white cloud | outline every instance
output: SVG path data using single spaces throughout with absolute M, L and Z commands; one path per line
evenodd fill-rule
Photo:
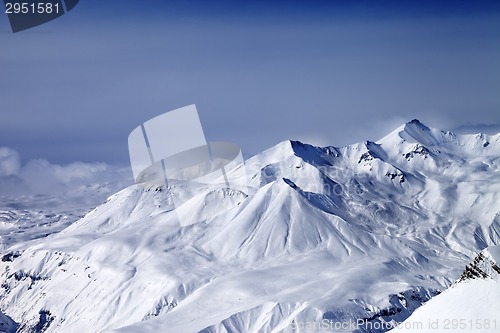
M 106 164 L 107 163 L 90 163 L 76 162 L 65 165 L 52 164 L 46 160 L 42 159 L 31 160 L 24 165 L 21 165 L 21 160 L 18 152 L 10 148 L 4 147 L 0 147 L 0 195 L 52 194 L 65 192 L 80 187 L 90 185 L 116 183 L 126 185 L 132 182 L 132 174 L 129 168 Z
M 18 153 L 14 150 L 6 147 L 0 147 L 0 177 L 3 177 L 13 175 L 17 175 L 20 170 L 21 166 L 20 157 Z

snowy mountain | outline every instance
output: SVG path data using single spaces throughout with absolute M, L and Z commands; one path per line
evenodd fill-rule
M 404 321 L 419 306 L 448 287 L 461 276 L 466 265 L 483 249 L 500 243 L 500 135 L 461 135 L 430 128 L 414 119 L 375 143 L 370 141 L 343 147 L 316 147 L 294 141 L 285 141 L 247 160 L 245 164 L 249 187 L 248 193 L 216 186 L 198 188 L 184 204 L 174 210 L 170 196 L 183 185 L 173 185 L 168 188 L 131 186 L 111 196 L 101 205 L 63 230 L 44 237 L 12 245 L 3 251 L 0 266 L 0 309 L 8 318 L 2 321 L 21 332 L 324 332 L 381 332 L 390 329 L 387 323 Z M 180 227 L 177 217 L 179 212 L 194 222 Z

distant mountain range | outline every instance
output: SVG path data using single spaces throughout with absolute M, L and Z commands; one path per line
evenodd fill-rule
M 0 319 L 6 332 L 206 332 L 384 332 L 406 319 L 425 302 L 436 296 L 415 315 L 453 293 L 451 289 L 439 294 L 459 279 L 471 279 L 464 271 L 480 251 L 500 243 L 500 135 L 473 134 L 461 135 L 428 127 L 414 119 L 376 142 L 368 141 L 344 147 L 317 147 L 295 141 L 285 141 L 245 161 L 249 189 L 230 189 L 219 186 L 198 186 L 181 206 L 174 208 L 170 199 L 173 192 L 187 189 L 178 183 L 166 188 L 158 186 L 131 186 L 109 197 L 104 203 L 61 231 L 51 232 L 11 243 L 3 250 L 0 265 Z M 0 228 L 15 227 L 16 219 L 7 221 L 0 220 Z M 179 213 L 192 222 L 181 226 L 178 220 Z M 495 282 L 489 291 L 497 294 L 500 286 Z M 488 306 L 499 309 L 500 297 Z M 43 231 L 44 224 L 29 227 Z M 236 173 L 241 166 L 227 174 Z

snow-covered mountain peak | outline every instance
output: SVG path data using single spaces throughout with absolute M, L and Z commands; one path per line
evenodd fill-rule
M 435 131 L 425 125 L 418 120 L 414 119 L 404 125 L 403 130 L 398 133 L 399 136 L 406 141 L 413 143 L 418 143 L 422 144 L 426 146 L 431 146 L 438 145 L 440 141 L 436 135 Z
M 457 134 L 450 131 L 445 131 L 429 127 L 419 121 L 419 120 L 415 119 L 401 126 L 385 137 L 377 141 L 388 147 L 405 145 L 408 143 L 424 147 L 429 150 L 437 153 L 442 152 L 459 155 L 463 154 L 470 155 L 476 155 L 481 156 L 494 150 L 500 149 L 500 134 L 490 135 L 482 133 L 472 134 Z

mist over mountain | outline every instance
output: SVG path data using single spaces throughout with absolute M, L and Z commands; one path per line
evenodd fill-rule
M 257 332 L 335 331 L 356 332 L 384 332 L 406 319 L 426 301 L 443 292 L 462 276 L 467 265 L 482 251 L 500 243 L 500 134 L 458 134 L 429 127 L 413 119 L 376 142 L 367 141 L 343 147 L 318 147 L 295 141 L 285 141 L 247 160 L 245 164 L 249 190 L 200 185 L 179 207 L 172 206 L 172 194 L 183 189 L 180 183 L 169 187 L 133 185 L 113 194 L 102 204 L 75 222 L 62 219 L 51 221 L 53 231 L 42 235 L 44 216 L 19 224 L 15 207 L 4 211 L 0 217 L 0 230 L 2 239 L 23 230 L 31 230 L 4 247 L 0 264 L 0 319 L 6 332 Z M 178 214 L 192 222 L 179 225 Z M 500 301 L 497 297 L 491 307 L 499 309 Z M 241 165 L 227 174 L 240 172 Z M 498 283 L 491 288 L 498 293 Z M 93 196 L 91 188 L 85 195 Z

